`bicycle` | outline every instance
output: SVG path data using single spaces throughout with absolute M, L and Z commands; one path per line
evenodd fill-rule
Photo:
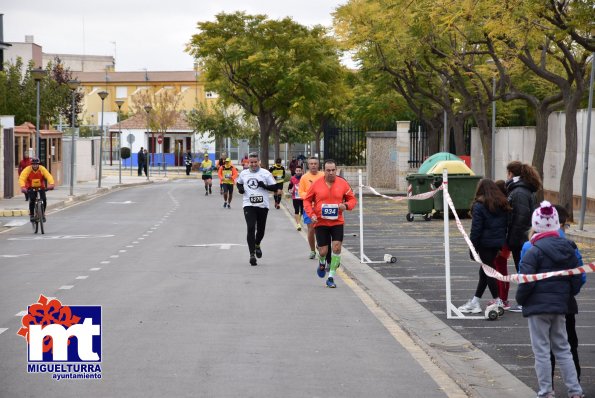
M 29 200 L 34 200 L 34 209 L 33 218 L 31 222 L 34 233 L 37 234 L 40 229 L 42 235 L 45 233 L 44 230 L 45 216 L 44 212 L 43 203 L 38 192 L 43 188 L 30 188 L 29 191 Z

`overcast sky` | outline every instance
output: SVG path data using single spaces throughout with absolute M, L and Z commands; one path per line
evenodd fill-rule
M 193 0 L 117 0 L 3 0 L 0 12 L 4 14 L 4 42 L 24 42 L 26 35 L 33 35 L 35 43 L 42 46 L 44 52 L 49 53 L 100 55 L 116 55 L 116 71 L 130 71 L 147 69 L 151 71 L 166 70 L 192 70 L 193 58 L 184 52 L 185 45 L 197 31 L 196 26 L 198 21 L 213 20 L 217 13 L 224 12 L 245 11 L 250 14 L 265 14 L 274 19 L 290 16 L 299 23 L 310 26 L 320 24 L 331 27 L 332 21 L 331 13 L 347 0 Z

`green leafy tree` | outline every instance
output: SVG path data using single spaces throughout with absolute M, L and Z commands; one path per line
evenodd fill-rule
M 257 118 L 260 129 L 260 153 L 263 166 L 268 166 L 269 154 L 269 138 L 273 136 L 275 147 L 275 157 L 279 154 L 280 131 L 291 115 L 292 109 L 299 101 L 308 101 L 319 98 L 321 83 L 332 78 L 339 68 L 338 50 L 324 28 L 319 26 L 308 28 L 297 23 L 290 18 L 271 20 L 264 15 L 248 15 L 242 12 L 230 14 L 222 13 L 216 16 L 216 22 L 198 22 L 199 33 L 194 35 L 186 50 L 197 59 L 206 76 L 208 89 L 216 91 L 225 103 L 235 103 Z

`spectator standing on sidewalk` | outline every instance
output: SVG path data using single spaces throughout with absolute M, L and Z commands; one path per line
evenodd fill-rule
M 578 305 L 575 297 L 572 296 L 569 303 L 569 312 L 565 314 L 566 324 L 566 330 L 571 353 L 577 374 L 577 378 L 580 383 L 581 370 L 578 352 L 578 336 L 576 330 L 576 314 L 578 314 Z M 561 205 L 554 205 L 559 217 L 560 228 L 558 232 L 561 237 L 567 239 L 565 230 L 568 226 L 567 222 L 569 215 L 568 211 Z M 584 266 L 582 256 L 575 242 L 568 240 L 574 248 L 578 262 L 578 266 Z M 523 246 L 521 253 L 521 263 L 527 251 L 532 247 L 531 241 L 527 241 Z M 552 351 L 550 355 L 552 367 L 552 389 L 553 385 L 555 364 L 555 356 Z M 587 276 L 585 272 L 581 276 L 581 288 L 586 282 Z M 530 231 L 530 240 L 533 235 L 533 230 Z
M 472 208 L 472 219 L 470 239 L 483 264 L 493 267 L 495 258 L 505 242 L 508 215 L 510 208 L 507 199 L 494 182 L 489 179 L 482 179 L 478 184 Z M 495 279 L 487 276 L 481 265 L 479 271 L 479 279 L 474 297 L 458 309 L 463 313 L 478 313 L 482 312 L 480 300 L 487 286 L 494 300 L 490 304 L 496 302 L 500 308 L 503 306 L 499 297 L 497 284 Z
M 531 227 L 531 218 L 533 210 L 536 206 L 535 199 L 535 193 L 542 188 L 542 184 L 541 179 L 535 168 L 530 165 L 522 163 L 518 161 L 512 161 L 507 166 L 507 175 L 506 186 L 508 194 L 508 200 L 512 208 L 512 210 L 509 216 L 506 242 L 512 254 L 517 272 L 519 271 L 520 255 L 522 246 L 528 239 L 528 232 Z M 523 309 L 516 305 L 508 309 L 513 312 L 521 312 Z
M 31 159 L 29 156 L 28 151 L 23 152 L 23 158 L 19 163 L 18 169 L 18 173 L 19 177 L 24 169 L 29 166 L 31 165 Z M 25 197 L 25 201 L 28 201 L 28 191 L 24 193 Z
M 560 276 L 519 284 L 516 295 L 516 300 L 522 307 L 523 316 L 527 317 L 532 349 L 535 357 L 535 369 L 538 382 L 538 397 L 554 397 L 550 351 L 554 353 L 570 398 L 581 398 L 583 392 L 578 380 L 577 373 L 572 357 L 566 329 L 566 316 L 570 311 L 571 298 L 581 290 L 581 275 L 573 276 Z M 560 271 L 577 267 L 578 263 L 574 247 L 568 240 L 559 236 L 560 223 L 557 211 L 549 202 L 545 201 L 532 213 L 532 226 L 535 232 L 530 241 L 532 246 L 524 255 L 520 265 L 520 273 L 529 275 Z
M 494 266 L 495 270 L 504 276 L 508 276 L 508 260 L 510 257 L 510 251 L 506 243 L 505 243 L 499 252 L 494 260 Z M 510 283 L 497 280 L 498 292 L 498 296 L 502 301 L 503 309 L 508 311 L 511 307 L 508 297 L 509 293 Z M 497 180 L 495 182 L 498 187 L 505 197 L 507 196 L 506 186 L 504 180 Z
M 190 149 L 187 149 L 187 151 L 184 155 L 184 162 L 186 169 L 186 175 L 189 176 L 192 168 L 193 158 L 193 156 Z
M 139 151 L 137 156 L 138 170 L 138 176 L 142 176 L 142 173 L 145 168 L 146 158 L 146 154 L 142 146 Z M 145 173 L 146 175 L 146 170 Z

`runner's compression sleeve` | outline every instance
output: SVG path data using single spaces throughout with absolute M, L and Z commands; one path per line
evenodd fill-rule
M 267 185 L 263 181 L 259 181 L 258 184 L 258 186 L 267 190 L 272 191 L 276 191 L 277 189 L 277 184 Z

